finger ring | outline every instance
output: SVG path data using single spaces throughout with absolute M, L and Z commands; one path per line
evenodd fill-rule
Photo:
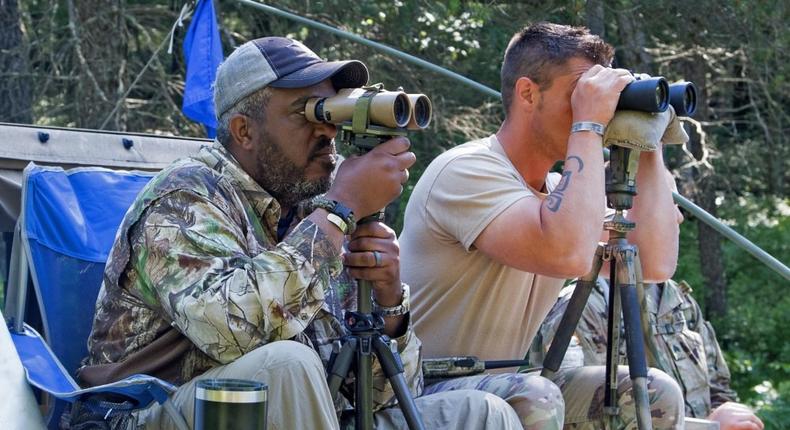
M 375 262 L 374 267 L 380 267 L 382 262 L 380 252 L 376 251 L 372 251 L 374 258 Z

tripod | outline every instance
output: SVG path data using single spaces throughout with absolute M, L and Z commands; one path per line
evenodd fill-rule
M 558 370 L 604 261 L 610 263 L 610 279 L 608 321 L 608 346 L 606 360 L 606 379 L 604 403 L 604 414 L 608 417 L 609 428 L 614 428 L 615 417 L 620 413 L 617 403 L 617 373 L 621 317 L 624 328 L 629 371 L 635 401 L 637 425 L 640 430 L 648 430 L 652 428 L 647 387 L 647 367 L 642 332 L 642 315 L 639 304 L 643 292 L 641 266 L 637 247 L 627 242 L 627 233 L 635 228 L 635 224 L 624 217 L 623 211 L 631 208 L 636 190 L 635 179 L 638 167 L 639 151 L 614 145 L 610 150 L 610 162 L 607 174 L 606 189 L 607 205 L 616 211 L 613 219 L 604 223 L 604 227 L 609 233 L 609 241 L 596 249 L 592 270 L 586 275 L 580 278 L 557 330 L 543 364 L 542 376 L 551 378 Z
M 343 323 L 351 334 L 341 339 L 342 346 L 332 354 L 328 368 L 328 384 L 334 400 L 337 400 L 342 383 L 354 364 L 355 386 L 355 430 L 369 430 L 373 428 L 372 372 L 372 354 L 376 356 L 395 393 L 398 403 L 411 430 L 421 430 L 425 428 L 405 380 L 403 367 L 395 341 L 381 333 L 384 326 L 384 319 L 379 315 L 372 312 L 371 281 L 357 280 L 357 300 L 358 308 L 356 312 L 346 312 Z M 345 125 L 340 130 L 340 140 L 353 145 L 362 153 L 380 143 L 381 136 L 392 136 L 394 131 L 388 130 L 378 133 L 374 127 L 369 127 L 365 133 L 355 133 L 349 126 Z M 384 220 L 384 210 L 363 220 L 359 223 Z

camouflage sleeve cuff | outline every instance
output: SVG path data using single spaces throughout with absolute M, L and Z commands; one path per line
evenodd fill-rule
M 397 344 L 399 352 L 403 352 L 413 336 L 414 336 L 414 332 L 411 323 L 410 312 L 403 315 L 404 319 L 401 324 L 401 329 L 403 333 L 397 337 L 393 337 Z

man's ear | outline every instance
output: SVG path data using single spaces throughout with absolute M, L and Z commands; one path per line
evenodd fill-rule
M 534 81 L 527 77 L 520 77 L 515 84 L 513 101 L 521 110 L 531 110 L 537 105 L 540 96 L 539 91 L 539 86 Z
M 236 114 L 230 119 L 229 126 L 229 130 L 233 140 L 234 144 L 238 146 L 238 148 L 245 150 L 250 150 L 253 146 L 253 140 L 250 127 L 251 123 L 249 118 L 247 116 L 240 114 Z

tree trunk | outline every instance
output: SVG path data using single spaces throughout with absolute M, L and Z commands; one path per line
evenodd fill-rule
M 604 38 L 605 37 L 604 3 L 600 0 L 588 0 L 586 3 L 586 24 L 592 33 Z
M 698 233 L 698 246 L 701 270 L 706 282 L 706 292 L 704 300 L 706 316 L 710 319 L 721 321 L 727 314 L 727 285 L 720 234 L 701 221 L 697 219 Z M 719 182 L 716 173 L 704 165 L 694 171 L 694 179 L 696 183 L 692 187 L 694 200 L 703 209 L 712 215 L 717 217 L 716 194 Z M 701 102 L 694 117 L 699 121 L 703 122 L 713 120 L 708 104 L 705 100 L 709 100 L 706 72 L 707 67 L 704 59 L 694 56 L 691 61 L 686 62 L 683 68 L 687 79 L 696 84 Z M 690 139 L 686 146 L 697 160 L 701 160 L 705 155 L 705 151 L 714 151 L 710 146 L 696 130 L 691 130 Z M 705 139 L 710 139 L 713 135 L 707 135 Z
M 722 251 L 720 234 L 703 222 L 697 219 L 698 235 L 698 246 L 702 273 L 706 281 L 705 308 L 706 316 L 713 321 L 720 321 L 726 317 L 727 309 L 727 284 Z M 700 179 L 695 195 L 695 199 L 698 205 L 712 215 L 717 217 L 717 208 L 715 203 L 716 195 L 715 185 L 717 175 L 711 174 Z
M 127 36 L 124 13 L 125 0 L 68 0 L 69 29 L 73 42 L 75 59 L 80 73 L 80 80 L 73 95 L 77 108 L 77 126 L 87 128 L 100 128 L 114 108 L 125 91 L 128 84 L 127 61 Z M 104 129 L 125 130 L 127 113 L 122 101 L 120 107 L 106 125 Z
M 616 66 L 629 69 L 641 73 L 650 73 L 649 67 L 653 61 L 651 56 L 646 49 L 646 37 L 641 24 L 644 20 L 637 8 L 631 2 L 627 0 L 622 2 L 616 13 L 616 19 L 618 26 L 618 35 L 622 45 L 617 51 L 617 55 L 619 62 Z
M 22 123 L 32 123 L 32 96 L 27 57 L 27 50 L 23 41 L 20 18 L 17 0 L 0 0 L 0 121 Z

